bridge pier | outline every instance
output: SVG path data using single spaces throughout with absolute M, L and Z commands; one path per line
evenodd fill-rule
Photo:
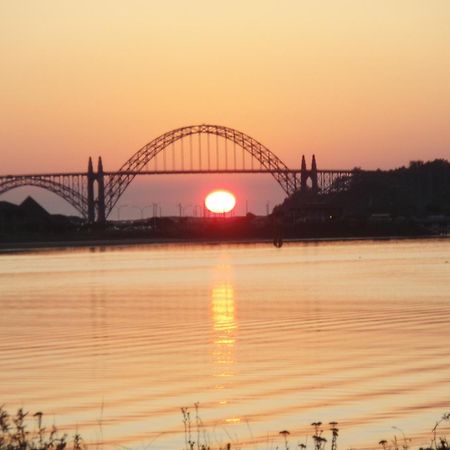
M 314 154 L 312 157 L 311 170 L 307 169 L 305 157 L 303 154 L 302 158 L 300 174 L 300 191 L 304 193 L 310 190 L 315 194 L 317 194 L 319 190 L 318 181 L 318 173 L 316 159 Z M 311 187 L 308 187 L 308 178 L 311 183 Z
M 315 155 L 313 154 L 312 158 L 312 162 L 310 175 L 312 183 L 312 190 L 314 194 L 317 194 L 319 189 L 318 188 L 318 180 L 317 167 Z
M 95 208 L 94 191 L 95 175 L 93 169 L 92 159 L 93 158 L 89 157 L 88 165 L 87 180 L 87 199 L 88 223 L 95 223 Z
M 307 180 L 309 175 L 308 174 L 308 170 L 307 170 L 305 157 L 306 156 L 302 155 L 301 170 L 300 174 L 301 180 L 301 184 L 300 182 L 301 188 L 301 192 L 306 192 L 307 190 Z
M 87 200 L 88 222 L 91 223 L 104 223 L 106 220 L 105 195 L 105 189 L 103 165 L 101 156 L 98 160 L 97 172 L 94 172 L 93 167 L 92 158 L 89 156 L 87 176 Z M 97 183 L 97 195 L 95 195 L 95 183 Z
M 105 194 L 104 175 L 103 168 L 102 159 L 100 156 L 98 161 L 97 180 L 98 185 L 97 206 L 97 223 L 103 223 L 106 221 L 105 208 Z

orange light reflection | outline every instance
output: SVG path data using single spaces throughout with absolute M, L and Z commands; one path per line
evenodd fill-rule
M 214 342 L 213 358 L 217 371 L 216 376 L 226 378 L 234 375 L 232 368 L 235 363 L 235 355 L 234 348 L 236 340 L 235 333 L 237 325 L 235 314 L 234 290 L 231 284 L 225 283 L 212 288 L 211 299 L 211 310 L 214 332 L 213 342 Z M 223 389 L 223 386 L 217 386 L 218 389 Z

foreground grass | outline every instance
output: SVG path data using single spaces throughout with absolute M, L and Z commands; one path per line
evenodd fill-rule
M 43 425 L 43 412 L 38 412 L 31 414 L 20 408 L 15 415 L 10 415 L 3 406 L 0 406 L 0 450 L 87 450 L 87 446 L 77 431 L 72 435 L 60 434 L 55 426 L 47 428 Z M 326 426 L 320 422 L 313 422 L 312 427 L 312 443 L 308 446 L 306 442 L 293 442 L 288 430 L 279 431 L 279 443 L 269 445 L 266 450 L 292 450 L 296 449 L 307 450 L 309 446 L 310 450 L 337 450 L 339 431 L 337 422 L 331 422 Z M 183 450 L 241 450 L 240 446 L 229 443 L 213 448 L 210 442 L 209 436 L 204 427 L 199 415 L 199 405 L 195 403 L 193 413 L 187 408 L 181 408 L 183 419 L 185 444 Z M 446 422 L 450 422 L 450 413 L 445 413 L 431 430 L 430 445 L 418 450 L 450 450 L 449 444 L 445 435 L 442 435 L 441 425 Z M 409 450 L 411 440 L 402 434 L 402 438 L 398 439 L 395 435 L 393 439 L 379 441 L 380 450 Z M 325 434 L 329 435 L 329 439 L 325 438 Z
M 2 405 L 0 407 L 0 450 L 63 450 L 67 449 L 78 450 L 85 450 L 86 447 L 80 434 L 76 432 L 70 437 L 66 434 L 60 434 L 54 425 L 50 428 L 43 427 L 43 412 L 37 412 L 31 415 L 20 408 L 14 416 L 9 415 Z
M 296 449 L 307 450 L 337 450 L 337 444 L 339 433 L 338 422 L 331 422 L 327 425 L 320 422 L 312 422 L 312 440 L 308 446 L 308 438 L 305 442 L 293 441 L 288 430 L 279 431 L 279 444 L 268 443 L 265 450 L 292 450 Z M 199 404 L 195 402 L 193 414 L 188 408 L 182 408 L 181 410 L 183 417 L 185 444 L 184 450 L 214 450 L 209 441 L 208 433 L 204 431 L 203 425 L 199 415 Z M 443 423 L 450 422 L 450 413 L 445 413 L 435 424 L 431 432 L 430 441 L 430 445 L 426 447 L 421 447 L 417 450 L 450 450 L 449 444 L 445 435 L 442 434 L 440 428 Z M 384 439 L 378 442 L 381 450 L 411 450 L 411 439 L 407 438 L 401 431 L 402 436 L 400 440 L 395 436 L 389 441 Z M 241 446 L 228 443 L 223 446 L 216 447 L 215 450 L 241 450 Z M 328 439 L 324 436 L 328 434 Z

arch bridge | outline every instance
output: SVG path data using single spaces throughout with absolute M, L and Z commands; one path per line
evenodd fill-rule
M 10 175 L 0 176 L 0 195 L 12 189 L 23 186 L 37 186 L 48 190 L 62 197 L 70 204 L 89 222 L 104 222 L 124 192 L 137 175 L 228 174 L 271 174 L 288 197 L 298 190 L 303 192 L 310 191 L 314 193 L 345 190 L 352 175 L 353 170 L 318 170 L 314 154 L 309 170 L 303 155 L 300 169 L 289 169 L 283 161 L 265 146 L 250 136 L 237 130 L 223 126 L 202 124 L 174 129 L 149 142 L 134 154 L 116 171 L 105 171 L 101 156 L 95 171 L 90 157 L 87 172 Z

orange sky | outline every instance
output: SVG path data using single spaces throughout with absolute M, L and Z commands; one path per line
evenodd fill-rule
M 239 129 L 259 140 L 274 152 L 290 167 L 298 167 L 301 154 L 316 153 L 320 168 L 385 168 L 402 165 L 416 159 L 450 158 L 450 2 L 446 0 L 332 0 L 326 1 L 240 0 L 216 1 L 212 0 L 120 1 L 0 0 L 0 173 L 11 173 L 85 169 L 88 155 L 103 155 L 106 169 L 115 170 L 140 147 L 160 134 L 176 127 L 200 123 L 215 123 Z

